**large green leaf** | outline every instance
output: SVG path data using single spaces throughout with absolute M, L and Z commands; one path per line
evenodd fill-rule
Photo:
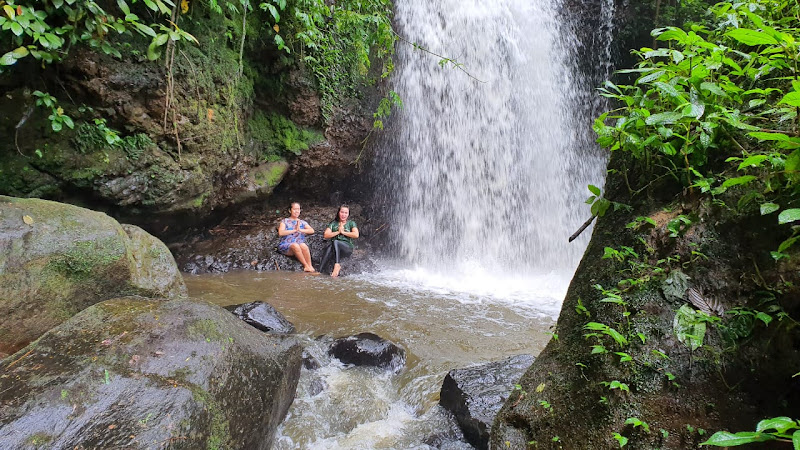
M 760 140 L 781 141 L 790 141 L 790 137 L 783 133 L 767 132 L 751 132 L 747 134 Z
M 724 34 L 746 45 L 754 46 L 761 45 L 777 45 L 778 41 L 766 33 L 754 30 L 738 28 L 730 31 Z
M 795 107 L 800 107 L 800 92 L 793 91 L 788 93 L 780 100 L 779 104 L 788 104 Z
M 687 346 L 693 351 L 702 346 L 706 330 L 706 325 L 700 316 L 705 314 L 695 310 L 687 305 L 683 305 L 677 312 L 673 322 L 673 329 L 675 334 L 679 341 Z
M 712 445 L 722 447 L 735 446 L 757 442 L 771 441 L 776 439 L 773 435 L 754 432 L 744 432 L 732 433 L 725 431 L 720 431 L 712 435 L 710 439 L 700 444 L 701 445 Z
M 779 219 L 778 217 L 779 224 L 784 224 L 795 221 L 800 220 L 800 208 L 793 208 L 782 211 L 779 215 Z

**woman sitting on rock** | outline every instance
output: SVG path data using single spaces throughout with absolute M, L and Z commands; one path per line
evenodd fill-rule
M 305 221 L 299 219 L 301 208 L 299 203 L 293 202 L 290 206 L 290 217 L 281 220 L 278 229 L 278 234 L 281 238 L 278 247 L 278 251 L 283 254 L 289 256 L 294 256 L 303 266 L 305 272 L 316 272 L 311 263 L 311 257 L 309 248 L 305 242 L 305 237 L 314 233 L 314 229 Z
M 349 219 L 349 207 L 346 205 L 341 205 L 338 210 L 334 219 L 327 227 L 324 232 L 323 237 L 331 240 L 330 245 L 326 250 L 320 266 L 320 271 L 324 270 L 330 259 L 333 253 L 335 257 L 333 268 L 331 272 L 331 277 L 338 277 L 341 267 L 340 260 L 351 255 L 354 249 L 354 244 L 353 240 L 359 238 L 359 231 L 355 222 Z

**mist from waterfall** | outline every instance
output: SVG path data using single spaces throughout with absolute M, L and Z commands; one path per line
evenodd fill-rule
M 393 88 L 403 100 L 403 108 L 396 111 L 379 155 L 386 196 L 392 200 L 392 236 L 402 259 L 433 272 L 472 271 L 525 274 L 558 271 L 573 273 L 588 241 L 588 232 L 571 244 L 567 239 L 589 216 L 587 184 L 603 185 L 605 160 L 592 141 L 590 109 L 586 107 L 588 84 L 579 76 L 574 61 L 578 41 L 570 26 L 561 25 L 557 1 L 502 0 L 495 2 L 468 0 L 430 2 L 423 0 L 405 0 L 397 3 L 396 21 L 400 35 L 429 50 L 457 60 L 464 70 L 438 65 L 439 58 L 399 42 Z M 607 64 L 607 57 L 598 59 Z

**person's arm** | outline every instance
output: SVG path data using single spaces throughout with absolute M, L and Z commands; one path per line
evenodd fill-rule
M 357 227 L 358 226 L 353 226 L 350 231 L 343 231 L 339 234 L 341 234 L 349 238 L 355 239 L 359 237 L 359 231 Z M 343 226 L 341 229 L 344 230 Z
M 292 230 L 287 230 L 286 227 L 285 222 L 282 220 L 279 225 L 278 229 L 278 233 L 279 237 L 282 237 L 293 234 L 296 232 Z
M 344 224 L 343 224 L 338 228 L 343 231 L 341 232 L 342 236 L 345 236 L 350 238 L 351 239 L 358 239 L 359 234 L 358 231 L 358 226 L 354 221 L 353 224 L 352 228 L 350 228 L 350 231 L 344 231 Z
M 328 226 L 325 230 L 323 234 L 323 238 L 326 239 L 330 239 L 334 237 L 340 233 L 336 232 L 333 232 L 330 226 Z
M 306 221 L 302 221 L 302 229 L 299 225 L 298 227 L 299 231 L 304 234 L 309 235 L 313 234 L 315 231 Z

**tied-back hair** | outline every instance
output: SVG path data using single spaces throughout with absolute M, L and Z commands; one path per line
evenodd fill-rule
M 335 214 L 335 216 L 333 222 L 337 222 L 337 223 L 341 220 L 339 216 L 342 208 L 347 208 L 349 211 L 350 207 L 346 204 L 341 204 L 343 205 L 340 205 Z M 349 220 L 349 215 L 348 218 L 347 220 Z

